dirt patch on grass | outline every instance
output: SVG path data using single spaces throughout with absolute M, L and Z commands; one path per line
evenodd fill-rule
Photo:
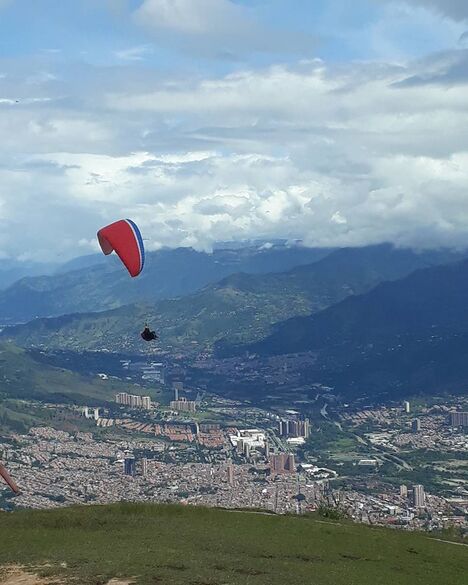
M 0 567 L 0 585 L 64 585 L 65 582 L 56 578 L 43 578 L 32 572 L 27 572 L 24 567 L 11 566 L 6 567 Z M 115 578 L 108 581 L 107 585 L 135 585 L 135 580 L 119 579 Z
M 26 571 L 20 567 L 13 567 L 0 567 L 0 585 L 49 585 L 60 583 L 56 580 L 44 579 L 35 574 Z

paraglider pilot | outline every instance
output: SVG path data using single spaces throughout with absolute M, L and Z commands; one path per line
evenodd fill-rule
M 158 339 L 158 337 L 155 331 L 151 331 L 148 326 L 146 323 L 144 329 L 141 333 L 141 337 L 146 341 L 152 341 Z

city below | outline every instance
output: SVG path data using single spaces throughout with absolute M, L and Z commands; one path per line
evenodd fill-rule
M 454 527 L 463 532 L 467 530 L 468 492 L 466 488 L 468 469 L 468 400 L 458 397 L 446 397 L 445 402 L 420 403 L 407 401 L 384 405 L 351 406 L 339 403 L 328 388 L 318 389 L 314 408 L 298 404 L 270 409 L 214 394 L 199 385 L 178 364 L 177 371 L 167 364 L 144 361 L 135 364 L 128 360 L 121 363 L 122 372 L 130 373 L 144 385 L 136 386 L 135 394 L 118 392 L 113 403 L 103 406 L 40 405 L 56 417 L 66 417 L 78 426 L 67 431 L 45 426 L 31 428 L 28 434 L 12 434 L 0 441 L 0 456 L 20 489 L 19 495 L 13 497 L 4 488 L 0 502 L 2 508 L 49 508 L 68 505 L 130 501 L 164 502 L 298 514 L 317 510 L 351 518 L 356 522 L 397 527 L 409 530 L 439 530 Z M 153 399 L 155 387 L 160 389 L 161 402 Z M 113 376 L 102 373 L 98 375 L 104 382 Z

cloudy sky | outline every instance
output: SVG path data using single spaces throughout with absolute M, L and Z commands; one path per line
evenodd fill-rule
M 357 245 L 387 241 L 413 246 L 468 245 L 468 1 L 462 0 L 89 0 L 0 0 L 0 257 L 43 260 L 64 259 L 94 251 L 96 229 L 115 219 L 128 216 L 139 223 L 150 248 L 184 245 L 208 250 L 215 240 L 282 237 L 303 240 L 310 245 Z

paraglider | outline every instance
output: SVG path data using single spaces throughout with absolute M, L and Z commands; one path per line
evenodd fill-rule
M 131 276 L 136 277 L 142 272 L 144 265 L 145 257 L 145 253 L 142 235 L 137 225 L 131 219 L 122 219 L 102 228 L 98 231 L 97 235 L 100 246 L 104 254 L 108 255 L 115 251 Z M 147 323 L 141 334 L 142 339 L 149 342 L 158 339 L 158 335 L 149 329 Z
M 98 240 L 101 248 L 104 254 L 109 256 L 114 250 L 132 277 L 136 277 L 140 274 L 144 267 L 145 255 L 143 240 L 139 229 L 133 221 L 128 219 L 120 220 L 100 229 L 97 234 Z
M 0 463 L 0 477 L 2 477 L 5 482 L 15 494 L 19 494 L 19 488 L 10 476 L 5 467 Z

